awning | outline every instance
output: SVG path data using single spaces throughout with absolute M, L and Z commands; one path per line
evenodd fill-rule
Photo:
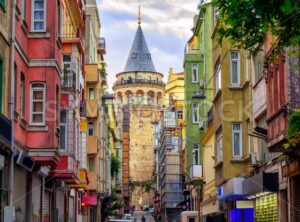
M 244 193 L 248 195 L 252 195 L 263 192 L 268 191 L 274 192 L 278 192 L 279 188 L 279 177 L 278 172 L 264 172 L 262 171 L 257 174 L 244 180 L 243 185 L 244 189 Z
M 79 179 L 79 184 L 77 185 L 73 185 L 70 187 L 75 188 L 86 188 L 89 183 L 88 173 L 86 169 L 80 169 L 78 173 Z
M 223 185 L 223 192 L 222 196 L 219 197 L 219 201 L 220 200 L 236 199 L 243 198 L 244 194 L 243 189 L 243 184 L 244 178 L 242 177 L 237 177 L 230 179 L 228 182 Z

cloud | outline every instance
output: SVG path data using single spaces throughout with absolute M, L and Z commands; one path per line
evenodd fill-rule
M 182 71 L 183 53 L 184 46 L 189 38 L 192 34 L 191 29 L 193 25 L 193 18 L 197 11 L 197 5 L 198 1 L 194 0 L 141 0 L 142 24 L 142 28 L 157 71 L 167 75 L 168 70 L 171 66 L 176 71 Z M 110 88 L 115 80 L 115 74 L 123 71 L 127 58 L 137 27 L 137 18 L 138 0 L 97 0 L 101 19 L 101 36 L 106 37 L 107 47 L 105 58 L 108 65 L 108 81 Z

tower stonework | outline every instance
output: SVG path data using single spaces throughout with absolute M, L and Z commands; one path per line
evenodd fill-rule
M 142 205 L 148 205 L 153 203 L 152 192 L 148 193 L 138 187 L 132 191 L 132 182 L 141 182 L 150 181 L 152 177 L 154 169 L 153 130 L 153 123 L 161 119 L 161 112 L 164 89 L 164 84 L 162 80 L 163 74 L 156 72 L 140 23 L 139 25 L 127 61 L 124 71 L 116 75 L 117 79 L 113 87 L 116 102 L 122 110 L 122 150 L 122 195 L 125 199 L 125 203 L 137 206 Z

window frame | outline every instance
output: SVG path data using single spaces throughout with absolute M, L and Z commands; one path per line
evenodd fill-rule
M 88 164 L 87 164 L 89 172 L 94 172 L 95 170 L 95 157 L 93 156 L 88 156 Z M 91 163 L 92 162 L 92 169 L 91 169 L 90 165 L 91 167 Z M 93 160 L 91 161 L 89 160 Z
M 68 137 L 68 110 L 64 109 L 61 109 L 60 111 L 60 115 L 63 115 L 61 114 L 64 110 L 66 115 L 66 120 L 65 124 L 63 121 L 62 123 L 62 118 L 60 118 L 60 133 L 62 133 L 61 127 L 64 126 L 65 128 L 64 133 L 65 131 L 65 142 L 64 140 L 65 148 L 63 149 L 62 150 L 60 145 L 60 151 L 67 151 L 68 149 L 68 143 L 67 145 Z M 61 136 L 60 139 L 61 141 Z
M 192 83 L 198 83 L 199 81 L 199 75 L 198 77 L 199 73 L 198 70 L 199 72 L 199 65 L 197 63 L 193 63 L 192 66 L 191 71 L 192 69 Z M 194 70 L 196 70 L 196 79 L 194 79 Z
M 26 85 L 25 75 L 22 71 L 20 77 L 20 117 L 21 119 L 25 119 L 25 112 L 26 107 L 25 105 L 26 103 L 25 99 L 26 101 L 26 94 L 25 96 L 26 91 L 26 89 L 25 91 Z
M 221 78 L 222 77 L 221 64 L 219 60 L 216 65 L 215 74 L 215 88 L 216 94 L 220 91 L 222 87 L 222 83 Z
M 35 13 L 34 5 L 35 1 L 39 1 L 37 0 L 32 0 L 31 3 L 32 3 L 31 8 L 32 12 L 31 10 L 31 31 L 34 32 L 46 32 L 47 26 L 47 0 L 42 0 L 44 4 L 44 9 L 43 7 L 44 15 L 44 19 L 42 20 L 34 20 L 34 11 Z M 39 30 L 36 30 L 34 27 L 34 22 L 37 21 L 42 21 L 44 22 L 44 26 L 43 29 Z
M 193 149 L 192 154 L 193 158 L 192 163 L 194 165 L 200 165 L 200 157 L 199 153 L 200 155 L 199 148 L 200 148 L 199 144 L 193 144 Z
M 95 127 L 93 122 L 89 121 L 88 124 L 88 136 L 94 136 L 94 133 Z M 91 134 L 90 135 L 90 130 L 91 128 L 93 133 Z M 89 127 L 92 126 L 92 128 Z M 91 123 L 91 124 L 90 125 L 90 123 Z
M 44 82 L 31 82 L 30 87 L 30 122 L 29 120 L 30 125 L 35 126 L 45 126 L 45 112 L 46 94 L 46 83 Z M 42 114 L 43 116 L 43 121 L 37 123 L 33 122 L 33 114 L 34 116 L 33 109 L 33 92 L 35 91 L 39 91 L 40 89 L 43 93 L 43 101 L 42 99 L 43 105 L 43 112 L 40 113 L 40 112 L 34 114 Z M 37 89 L 33 90 L 33 85 L 35 84 L 42 84 L 43 86 L 43 88 L 37 87 Z M 39 99 L 38 101 L 40 101 Z
M 93 87 L 89 87 L 88 90 L 88 96 L 89 100 L 95 100 L 95 88 Z M 90 96 L 93 95 L 93 98 Z M 92 95 L 91 93 L 92 90 Z
M 194 124 L 198 124 L 199 122 L 200 115 L 199 114 L 199 103 L 193 103 L 192 106 L 193 109 L 192 112 L 193 110 L 192 115 L 192 123 Z M 197 109 L 197 121 L 195 120 L 195 116 L 194 115 L 195 109 Z M 198 107 L 193 106 L 195 105 Z
M 240 51 L 230 51 L 230 85 L 233 86 L 240 86 L 241 82 L 241 76 L 240 67 L 241 69 L 240 64 L 241 66 L 240 61 Z M 233 80 L 233 66 L 234 62 L 237 62 L 237 82 L 234 83 Z M 236 54 L 237 52 L 238 58 L 232 58 L 232 56 L 235 52 Z
M 183 120 L 183 111 L 181 110 L 179 110 L 176 112 L 177 116 L 177 120 Z M 178 117 L 181 116 L 181 118 Z
M 143 95 L 142 94 L 138 94 L 137 97 L 137 102 L 138 104 L 142 104 L 143 102 Z
M 132 94 L 129 94 L 128 97 L 128 104 L 130 105 L 134 104 L 134 98 Z
M 217 148 L 216 152 L 217 150 L 216 154 L 217 154 L 216 158 L 217 162 L 219 162 L 223 161 L 223 143 L 222 138 L 223 140 L 222 130 L 218 130 L 220 131 L 217 131 L 216 136 L 216 150 Z
M 233 124 L 232 122 L 232 155 L 233 159 L 238 159 L 242 158 L 243 153 L 241 152 L 243 151 L 242 148 L 242 138 L 243 140 L 242 133 L 242 123 L 238 122 L 234 122 Z M 236 155 L 235 153 L 234 144 L 235 146 L 234 141 L 234 137 L 237 132 L 239 135 L 239 150 L 240 154 Z M 239 125 L 239 130 L 235 130 L 234 127 L 234 125 Z

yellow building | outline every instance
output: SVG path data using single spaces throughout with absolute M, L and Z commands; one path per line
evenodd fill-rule
M 251 152 L 252 140 L 251 136 L 249 135 L 252 116 L 252 88 L 250 82 L 250 67 L 247 52 L 243 50 L 233 47 L 225 38 L 220 44 L 216 34 L 218 25 L 215 16 L 215 26 L 212 37 L 213 39 L 213 56 L 214 78 L 214 96 L 213 100 L 214 110 L 214 115 L 215 153 L 214 157 L 215 163 L 215 184 L 223 191 L 218 194 L 220 199 L 228 202 L 226 210 L 234 209 L 233 199 L 237 200 L 243 193 L 242 189 L 244 177 L 249 176 L 250 172 L 250 160 L 249 156 Z

